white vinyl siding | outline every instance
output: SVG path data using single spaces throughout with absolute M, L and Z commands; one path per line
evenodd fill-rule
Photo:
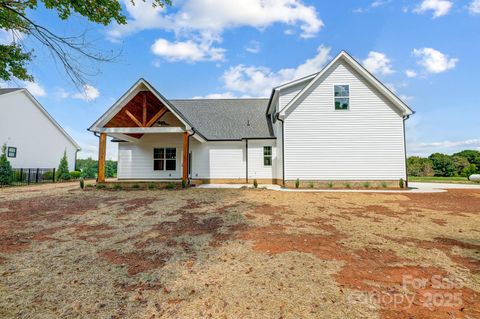
M 338 62 L 287 111 L 285 122 L 285 180 L 294 180 L 298 178 L 302 180 L 396 180 L 405 177 L 405 164 L 403 118 L 383 96 L 345 63 Z M 334 111 L 333 85 L 339 83 L 348 83 L 350 90 L 350 103 L 348 111 Z
M 118 162 L 118 168 L 117 177 L 120 179 L 160 179 L 181 178 L 182 162 L 183 138 L 181 134 L 146 134 L 136 143 L 119 143 Z M 176 148 L 176 170 L 173 171 L 161 170 L 154 171 L 154 158 L 153 156 L 154 148 Z
M 273 179 L 277 164 L 276 165 L 277 159 L 275 144 L 275 140 L 248 140 L 248 163 L 249 179 Z M 264 146 L 272 146 L 272 166 L 264 166 Z
M 277 112 L 281 110 L 309 83 L 309 81 L 306 81 L 284 89 L 279 92 L 279 100 Z

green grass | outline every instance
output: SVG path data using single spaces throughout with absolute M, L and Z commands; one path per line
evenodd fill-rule
M 446 183 L 469 184 L 479 184 L 477 183 L 471 182 L 465 177 L 416 177 L 412 176 L 408 178 L 410 182 L 417 182 Z

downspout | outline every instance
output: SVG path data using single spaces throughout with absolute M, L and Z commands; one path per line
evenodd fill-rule
M 407 161 L 406 142 L 406 138 L 405 121 L 411 116 L 407 115 L 403 117 L 403 128 L 404 146 L 405 165 L 405 185 L 407 189 L 408 187 L 409 182 L 408 179 L 408 168 Z
M 250 183 L 249 182 L 248 173 L 248 139 L 245 139 L 246 143 L 246 184 Z
M 285 151 L 284 134 L 284 120 L 283 120 L 279 118 L 279 114 L 277 113 L 276 117 L 282 124 L 282 180 L 284 188 L 285 186 Z
M 187 157 L 186 155 L 187 161 L 187 184 L 190 185 L 191 180 L 190 175 L 192 174 L 192 170 L 191 169 L 189 173 L 188 171 L 191 166 L 190 165 L 190 137 L 196 134 L 196 133 L 193 127 L 192 130 L 193 133 L 188 135 L 187 138 Z
M 78 151 L 80 150 L 76 149 L 75 153 L 74 164 L 74 171 L 77 171 L 77 159 Z

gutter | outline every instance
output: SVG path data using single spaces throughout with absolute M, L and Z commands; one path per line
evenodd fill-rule
M 409 119 L 410 115 L 407 115 L 403 116 L 403 129 L 404 147 L 405 165 L 405 185 L 407 189 L 408 187 L 409 182 L 408 177 L 408 168 L 407 161 L 406 142 L 406 134 L 405 125 L 405 121 Z M 413 112 L 412 114 L 414 114 Z
M 249 182 L 248 169 L 248 139 L 245 139 L 246 143 L 246 184 L 250 183 Z
M 276 115 L 277 120 L 279 120 L 282 124 L 282 138 L 281 136 L 282 144 L 282 177 L 283 185 L 285 188 L 285 152 L 284 133 L 284 120 L 280 119 L 279 114 L 278 112 Z
M 196 132 L 193 127 L 191 128 L 193 133 L 188 135 L 187 140 L 188 144 L 187 145 L 187 154 L 186 159 L 187 157 L 187 182 L 190 186 L 191 177 L 192 171 L 188 172 L 189 168 L 191 168 L 190 157 L 190 137 L 196 134 Z

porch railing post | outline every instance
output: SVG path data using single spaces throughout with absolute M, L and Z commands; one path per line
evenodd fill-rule
M 28 169 L 28 173 L 27 184 L 31 184 L 30 183 L 31 169 Z

